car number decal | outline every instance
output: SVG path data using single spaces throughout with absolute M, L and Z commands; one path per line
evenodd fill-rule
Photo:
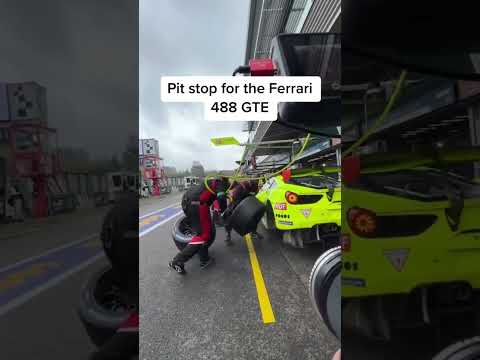
M 396 270 L 400 272 L 404 269 L 410 250 L 408 249 L 393 249 L 391 250 L 385 250 L 384 253 L 385 256 Z

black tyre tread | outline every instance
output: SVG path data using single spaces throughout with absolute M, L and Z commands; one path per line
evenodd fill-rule
M 180 230 L 179 229 L 181 223 L 187 218 L 184 214 L 183 216 L 178 219 L 175 222 L 172 228 L 172 237 L 176 246 L 178 250 L 183 250 L 183 249 L 188 243 L 189 239 L 183 235 L 182 235 Z M 212 221 L 212 226 L 210 246 L 214 241 L 216 237 L 216 226 L 215 226 Z M 179 237 L 181 236 L 182 238 Z
M 309 288 L 311 287 L 313 275 L 315 272 L 318 266 L 322 263 L 323 259 L 324 259 L 332 253 L 339 251 L 341 248 L 342 247 L 338 246 L 328 250 L 321 254 L 319 258 L 316 261 L 310 273 L 309 280 L 308 285 L 309 283 Z
M 475 336 L 475 337 L 460 341 L 449 346 L 443 350 L 431 360 L 474 360 L 480 359 L 480 336 Z M 470 357 L 475 355 L 477 357 Z M 468 358 L 465 356 L 469 356 Z
M 231 215 L 229 219 L 229 223 L 232 228 L 239 234 L 243 236 L 254 231 L 257 227 L 257 226 L 265 212 L 265 205 L 258 200 L 255 196 L 249 196 L 244 199 L 236 206 Z
M 268 230 L 272 230 L 276 229 L 275 220 L 275 215 L 271 204 L 269 201 L 268 206 L 266 212 L 268 228 Z
M 317 302 L 315 298 L 315 285 L 313 277 L 320 267 L 324 266 L 328 266 L 331 268 L 327 270 L 327 274 L 331 274 L 332 271 L 341 271 L 342 268 L 338 269 L 341 263 L 341 247 L 336 247 L 326 251 L 318 258 L 313 267 L 309 277 L 309 292 L 312 303 L 317 313 L 323 320 L 328 329 L 335 335 L 339 338 L 340 334 L 336 334 L 332 325 L 326 313 L 326 310 L 318 307 Z M 331 279 L 328 277 L 322 278 L 322 283 Z M 340 257 L 340 261 L 336 260 Z
M 138 200 L 135 194 L 129 194 L 118 199 L 117 203 L 109 210 L 102 223 L 101 238 L 103 248 L 107 256 L 113 267 L 127 272 L 134 273 L 138 273 L 138 240 L 132 239 L 127 240 L 122 237 L 128 231 L 138 232 Z M 111 248 L 106 246 L 107 243 L 111 244 Z
M 108 272 L 113 270 L 111 266 L 107 265 L 90 277 L 85 284 L 82 291 L 82 295 L 78 307 L 77 312 L 87 331 L 90 338 L 95 345 L 100 346 L 108 340 L 115 332 L 118 328 L 120 324 L 124 322 L 128 317 L 128 313 L 123 314 L 115 313 L 111 313 L 106 310 L 99 304 L 95 300 L 94 294 L 98 281 Z

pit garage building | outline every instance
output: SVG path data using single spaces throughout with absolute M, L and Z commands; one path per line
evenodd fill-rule
M 278 35 L 284 33 L 339 33 L 341 29 L 341 0 L 251 0 L 245 60 L 246 65 L 253 58 L 259 59 L 271 57 L 272 40 Z M 249 143 L 254 144 L 276 141 L 280 143 L 259 147 L 254 145 L 247 148 L 244 158 L 248 161 L 244 165 L 252 171 L 252 161 L 260 173 L 267 168 L 277 167 L 288 162 L 292 153 L 292 143 L 287 141 L 303 137 L 305 132 L 293 130 L 273 122 L 250 122 L 245 124 L 244 130 L 249 133 Z M 330 138 L 319 138 L 311 143 L 304 158 L 305 161 L 314 159 L 317 152 L 322 152 L 322 156 L 327 160 L 336 164 L 340 161 L 338 148 L 330 147 Z

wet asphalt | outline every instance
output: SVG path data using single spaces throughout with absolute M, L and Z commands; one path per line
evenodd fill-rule
M 207 269 L 200 269 L 198 258 L 193 258 L 186 264 L 187 276 L 181 276 L 169 270 L 167 263 L 177 252 L 170 234 L 175 218 L 141 237 L 140 246 L 140 359 L 302 359 L 329 360 L 340 344 L 330 333 L 314 311 L 309 299 L 306 284 L 310 270 L 319 253 L 315 247 L 304 249 L 293 249 L 282 245 L 278 234 L 268 233 L 258 228 L 265 238 L 253 241 L 276 322 L 269 324 L 263 323 L 251 266 L 245 240 L 237 234 L 232 234 L 233 246 L 227 247 L 224 243 L 225 233 L 223 228 L 218 228 L 216 241 L 211 248 L 211 253 L 215 258 L 215 263 Z M 140 215 L 180 202 L 181 193 L 173 193 L 165 198 L 155 201 L 149 200 L 141 202 Z
M 107 260 L 103 256 L 79 269 L 68 268 L 60 275 L 64 278 L 48 278 L 48 272 L 31 272 L 29 278 L 22 278 L 21 271 L 11 273 L 9 277 L 0 271 L 0 300 L 13 288 L 8 287 L 13 281 L 20 290 L 21 282 L 35 280 L 29 287 L 10 298 L 11 304 L 4 300 L 0 304 L 0 342 L 2 359 L 72 359 L 85 360 L 95 349 L 77 315 L 77 306 L 79 302 L 82 287 L 91 274 L 106 266 Z M 51 250 L 87 238 L 91 239 L 84 244 L 95 251 L 101 251 L 101 243 L 98 235 L 103 217 L 108 207 L 79 211 L 75 213 L 56 216 L 42 220 L 32 220 L 22 224 L 1 225 L 0 234 L 0 269 L 42 255 Z M 46 262 L 41 258 L 31 261 L 32 266 Z M 6 305 L 15 304 L 18 300 L 23 300 L 19 304 L 6 311 Z M 52 259 L 60 266 L 67 258 Z M 73 270 L 70 275 L 65 273 Z M 21 295 L 27 295 L 24 300 Z M 55 283 L 48 283 L 51 279 Z

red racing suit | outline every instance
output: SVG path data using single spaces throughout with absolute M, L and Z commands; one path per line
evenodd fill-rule
M 195 234 L 187 246 L 174 257 L 173 261 L 182 264 L 186 262 L 198 252 L 202 262 L 209 260 L 208 252 L 208 248 L 214 240 L 211 237 L 213 223 L 210 214 L 210 208 L 215 200 L 218 200 L 222 213 L 225 209 L 227 204 L 227 199 L 226 192 L 229 186 L 228 180 L 224 179 L 212 179 L 205 183 L 200 184 L 189 189 L 184 195 L 182 199 L 182 208 L 189 221 L 193 233 Z

